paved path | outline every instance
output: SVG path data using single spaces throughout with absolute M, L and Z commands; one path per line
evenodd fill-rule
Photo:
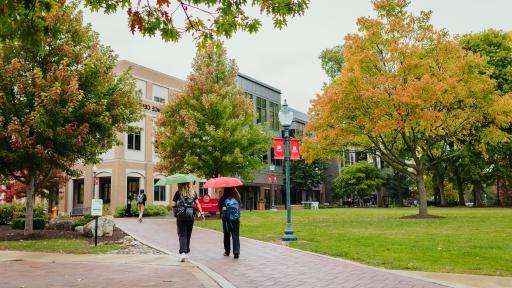
M 222 234 L 217 232 L 195 227 L 192 234 L 190 259 L 206 266 L 220 275 L 235 286 L 244 288 L 257 287 L 359 287 L 369 288 L 374 287 L 412 288 L 427 288 L 448 287 L 442 285 L 408 277 L 342 260 L 300 251 L 282 246 L 244 238 L 241 239 L 241 250 L 240 259 L 236 260 L 231 257 L 223 257 Z M 175 221 L 170 219 L 146 219 L 140 224 L 132 219 L 123 219 L 115 218 L 116 224 L 122 229 L 133 236 L 153 245 L 178 254 L 178 242 Z
M 170 255 L 77 255 L 67 254 L 0 251 L 0 287 L 5 288 L 87 288 L 91 287 L 102 288 L 148 287 L 155 288 L 185 287 L 190 288 L 212 288 L 219 287 L 211 278 L 192 265 L 178 262 L 177 257 Z

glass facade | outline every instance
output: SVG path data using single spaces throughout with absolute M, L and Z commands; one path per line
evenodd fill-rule
M 269 118 L 270 129 L 275 131 L 279 131 L 280 129 L 280 125 L 278 116 L 279 112 L 279 106 L 277 103 L 269 102 L 269 108 L 270 120 Z
M 257 122 L 258 124 L 267 122 L 267 115 L 266 117 L 267 109 L 266 104 L 267 100 L 263 98 L 257 97 L 256 100 L 256 106 Z

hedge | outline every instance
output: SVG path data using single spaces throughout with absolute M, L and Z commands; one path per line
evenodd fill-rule
M 46 223 L 46 219 L 44 218 L 34 218 L 33 221 L 33 229 L 39 230 L 43 230 L 45 227 Z M 23 218 L 16 218 L 12 220 L 12 229 L 17 229 L 19 230 L 24 229 L 25 225 L 25 219 Z
M 145 206 L 144 212 L 144 216 L 165 216 L 169 214 L 169 211 L 168 211 L 166 206 L 160 205 L 155 205 L 149 204 Z M 115 212 L 115 217 L 127 217 L 126 212 L 126 207 L 121 206 L 123 207 L 118 207 Z M 132 205 L 131 208 L 131 216 L 134 217 L 138 217 L 138 212 L 137 205 Z
M 94 220 L 94 217 L 89 214 L 87 214 L 82 217 L 81 217 L 74 221 L 72 225 L 72 229 L 79 226 L 83 226 L 90 222 L 90 221 Z
M 14 218 L 24 218 L 25 214 L 26 206 L 23 204 L 2 204 L 0 207 L 0 225 L 4 225 L 9 224 L 12 222 Z M 48 215 L 45 211 L 44 205 L 35 205 L 33 209 L 33 218 L 41 218 L 48 222 Z

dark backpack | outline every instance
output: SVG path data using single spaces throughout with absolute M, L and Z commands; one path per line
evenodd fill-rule
M 176 205 L 176 210 L 175 217 L 179 220 L 194 220 L 194 199 L 190 197 L 184 197 L 180 196 L 177 201 Z
M 141 192 L 138 196 L 138 203 L 144 203 L 144 199 L 145 197 L 143 196 L 146 196 L 142 193 Z
M 224 201 L 224 204 L 226 209 L 223 213 L 223 218 L 226 219 L 233 221 L 241 219 L 240 218 L 240 210 L 239 203 L 235 198 L 231 197 Z

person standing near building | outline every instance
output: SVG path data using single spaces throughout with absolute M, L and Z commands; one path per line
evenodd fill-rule
M 176 218 L 177 230 L 179 241 L 179 253 L 181 257 L 181 262 L 184 262 L 190 252 L 190 242 L 195 216 L 195 211 L 194 204 L 195 204 L 203 221 L 205 220 L 201 205 L 199 203 L 197 194 L 190 188 L 190 183 L 178 183 L 178 190 L 173 197 L 174 215 Z
M 221 214 L 223 226 L 224 240 L 224 249 L 225 251 L 224 256 L 229 256 L 231 251 L 231 237 L 233 244 L 233 254 L 235 259 L 239 259 L 240 249 L 239 231 L 240 223 L 240 195 L 236 188 L 232 187 L 224 188 L 224 192 L 222 196 L 219 200 L 218 206 Z
M 144 189 L 140 189 L 139 193 L 137 197 L 138 211 L 138 219 L 139 223 L 142 222 L 143 212 L 144 214 L 145 203 L 147 199 Z

